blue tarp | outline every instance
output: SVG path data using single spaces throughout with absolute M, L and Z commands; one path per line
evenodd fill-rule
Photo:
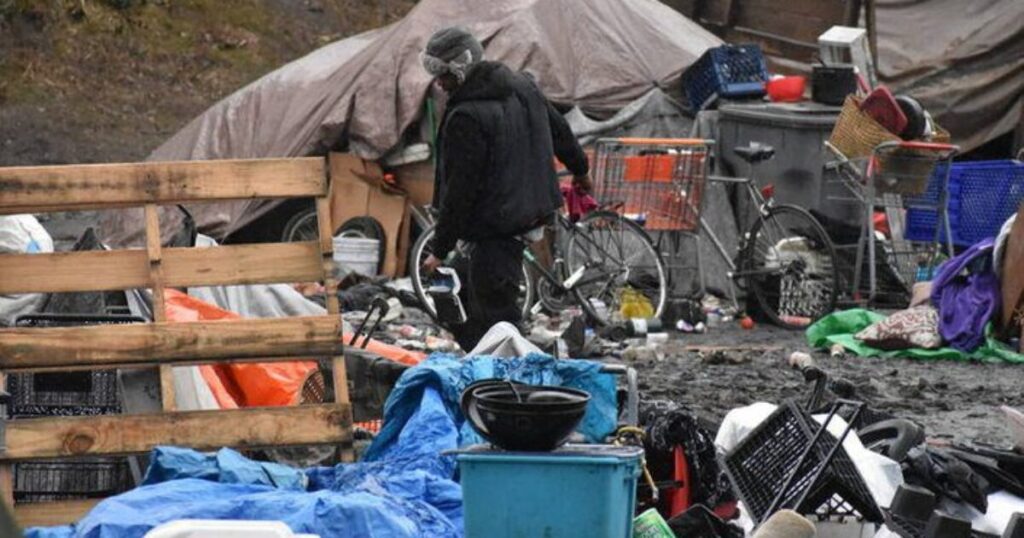
M 27 538 L 141 538 L 148 530 L 165 522 L 181 519 L 273 519 L 285 521 L 295 532 L 319 534 L 322 538 L 409 537 L 461 537 L 463 533 L 461 487 L 454 481 L 455 461 L 440 452 L 479 441 L 458 412 L 458 397 L 463 387 L 478 379 L 501 377 L 537 384 L 566 385 L 589 391 L 593 399 L 580 431 L 596 442 L 615 427 L 615 388 L 613 376 L 599 373 L 600 364 L 584 361 L 559 361 L 539 355 L 513 359 L 475 358 L 464 362 L 449 356 L 436 356 L 405 372 L 387 401 L 384 428 L 361 463 L 298 470 L 279 465 L 252 461 L 229 449 L 205 455 L 188 449 L 165 447 L 154 449 L 143 486 L 103 501 L 75 526 L 30 529 Z
M 590 443 L 598 443 L 615 430 L 617 416 L 615 381 L 614 375 L 601 373 L 602 365 L 597 362 L 581 360 L 558 360 L 543 354 L 532 354 L 521 358 L 478 357 L 463 361 L 453 356 L 435 355 L 417 367 L 407 370 L 400 378 L 387 401 L 384 412 L 384 426 L 364 456 L 369 461 L 385 459 L 400 446 L 405 446 L 402 436 L 421 436 L 419 428 L 407 428 L 406 423 L 419 404 L 421 394 L 426 387 L 435 388 L 443 397 L 444 403 L 458 430 L 458 447 L 483 442 L 462 415 L 459 401 L 462 390 L 474 381 L 493 378 L 508 379 L 534 385 L 552 385 L 576 388 L 590 393 L 591 400 L 579 430 Z

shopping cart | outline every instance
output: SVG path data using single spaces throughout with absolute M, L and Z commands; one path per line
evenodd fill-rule
M 696 237 L 699 230 L 701 209 L 708 173 L 710 152 L 713 141 L 698 139 L 611 138 L 598 140 L 595 145 L 591 171 L 596 198 L 646 229 L 654 238 L 655 245 L 665 262 L 671 290 L 679 290 L 673 283 L 700 269 L 699 257 L 683 255 L 682 242 L 687 237 Z
M 695 139 L 613 138 L 599 140 L 596 145 L 592 174 L 596 198 L 607 204 L 619 204 L 624 215 L 644 225 L 647 230 L 692 232 L 698 228 L 701 204 L 707 173 L 711 141 Z
M 955 145 L 935 143 L 890 141 L 879 144 L 868 157 L 850 160 L 829 142 L 824 144 L 837 157 L 837 161 L 828 165 L 837 169 L 842 184 L 862 206 L 863 214 L 850 285 L 853 300 L 872 304 L 880 290 L 878 270 L 879 262 L 891 268 L 903 293 L 909 294 L 913 285 L 919 278 L 930 279 L 943 253 L 953 253 L 948 208 L 948 185 L 951 162 L 960 149 Z M 907 209 L 925 209 L 935 212 L 937 217 L 926 241 L 912 241 L 905 239 L 905 217 Z M 880 244 L 876 236 L 874 215 L 877 208 L 884 208 L 891 238 Z M 867 266 L 867 279 L 863 280 L 865 261 Z

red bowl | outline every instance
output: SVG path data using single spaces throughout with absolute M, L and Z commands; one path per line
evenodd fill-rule
M 803 96 L 806 84 L 806 77 L 802 76 L 788 76 L 771 80 L 766 83 L 766 91 L 772 101 L 779 102 L 791 102 L 803 100 Z

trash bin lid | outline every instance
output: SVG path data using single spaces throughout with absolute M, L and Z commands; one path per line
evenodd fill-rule
M 753 123 L 780 127 L 821 129 L 834 127 L 842 107 L 830 106 L 808 101 L 796 103 L 760 103 L 744 104 L 738 103 L 724 104 L 719 107 L 721 121 L 737 121 L 745 123 Z

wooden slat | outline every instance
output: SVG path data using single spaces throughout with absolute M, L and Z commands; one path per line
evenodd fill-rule
M 206 248 L 172 248 L 164 250 L 163 261 L 165 284 L 170 287 L 183 287 L 201 285 L 222 285 L 268 283 L 314 282 L 324 279 L 324 265 L 321 261 L 317 241 L 304 242 L 267 244 L 231 245 Z
M 75 205 L 77 209 L 105 207 L 113 205 L 157 203 L 172 203 L 203 200 L 324 196 L 327 190 L 324 158 L 303 158 L 299 159 L 270 159 L 135 163 L 0 168 L 0 207 L 3 213 L 17 213 L 29 208 Z
M 29 254 L 0 254 L 0 294 L 36 292 L 59 292 L 116 290 L 149 287 L 149 273 L 146 250 L 121 250 L 116 251 L 94 251 Z
M 152 290 L 153 319 L 157 322 L 166 322 L 166 310 L 165 293 L 162 260 L 162 241 L 158 205 L 150 203 L 145 205 L 145 227 L 149 274 Z M 173 411 L 176 406 L 176 401 L 173 371 L 171 365 L 161 364 L 159 368 L 161 406 L 164 411 Z
M 83 518 L 96 505 L 103 499 L 84 499 L 82 500 L 72 500 L 23 504 L 16 505 L 14 515 L 17 522 L 22 528 L 59 526 L 74 523 Z
M 307 356 L 333 356 L 341 353 L 341 322 L 338 316 L 316 316 L 241 320 L 46 328 L 12 328 L 0 330 L 0 370 L 26 370 L 35 368 L 144 365 L 163 363 L 191 364 L 219 359 L 234 359 Z
M 344 443 L 351 439 L 351 413 L 349 404 L 320 404 L 311 405 L 207 411 L 185 411 L 138 415 L 105 415 L 85 417 L 62 417 L 14 420 L 7 422 L 7 450 L 0 455 L 1 461 L 17 461 L 62 457 L 102 455 L 123 455 L 144 453 L 159 445 L 187 446 L 199 450 L 214 450 L 223 447 L 237 447 L 250 448 Z
M 317 242 L 291 243 L 247 245 L 228 245 L 205 248 L 167 248 L 162 250 L 162 272 L 165 286 L 172 287 L 266 283 L 321 281 L 326 266 L 330 266 L 331 260 L 321 262 Z M 38 292 L 105 291 L 153 287 L 146 250 L 119 250 L 51 253 L 43 254 L 0 254 L 0 294 Z

